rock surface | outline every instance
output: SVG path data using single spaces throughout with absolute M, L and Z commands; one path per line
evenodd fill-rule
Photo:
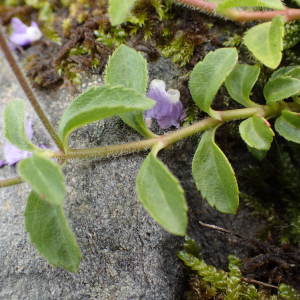
M 28 299 L 33 300 L 58 299 L 181 299 L 186 282 L 183 267 L 176 254 L 181 248 L 182 239 L 169 234 L 153 221 L 138 200 L 135 185 L 136 175 L 146 155 L 146 151 L 140 153 L 89 161 L 78 160 L 70 161 L 64 168 L 67 184 L 67 195 L 64 205 L 65 214 L 81 250 L 82 258 L 78 274 L 71 273 L 60 267 L 54 268 L 36 251 L 24 229 L 24 212 L 29 189 L 26 183 L 2 189 L 0 196 L 0 299 Z M 196 189 L 191 173 L 191 161 L 197 145 L 197 136 L 173 146 L 171 150 L 163 150 L 160 157 L 180 181 L 185 191 L 189 209 L 189 226 L 188 233 L 198 241 L 207 261 L 219 267 L 226 266 L 228 253 L 245 257 L 245 248 L 232 238 L 199 226 L 198 220 L 227 228 L 248 236 L 258 229 L 253 227 L 254 219 L 247 210 L 240 207 L 236 216 L 232 216 L 221 214 L 207 204 Z M 134 141 L 142 138 L 118 118 L 114 117 L 87 126 L 76 131 L 70 138 L 70 145 L 77 148 L 90 147 Z M 9 101 L 17 98 L 24 99 L 26 115 L 33 123 L 35 142 L 52 146 L 50 139 L 15 79 L 7 64 L 2 56 L 0 74 L 0 138 L 0 158 L 3 158 L 3 150 L 5 143 L 3 136 L 3 109 Z M 66 88 L 49 90 L 36 91 L 39 101 L 52 122 L 57 128 L 60 116 L 73 99 Z M 170 60 L 160 59 L 158 63 L 149 65 L 150 79 L 154 78 L 165 79 L 168 88 L 175 88 L 181 71 L 174 66 Z M 103 76 L 84 76 L 82 89 L 103 83 Z M 17 175 L 16 166 L 6 166 L 0 170 L 0 179 L 9 178 Z

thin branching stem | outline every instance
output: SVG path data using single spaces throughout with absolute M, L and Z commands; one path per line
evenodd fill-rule
M 130 143 L 95 148 L 79 149 L 75 149 L 69 148 L 67 153 L 60 151 L 49 151 L 47 150 L 40 153 L 45 157 L 52 158 L 56 158 L 63 161 L 70 159 L 81 158 L 98 158 L 118 155 L 122 155 L 145 150 L 149 149 L 158 143 L 160 143 L 159 150 L 172 144 L 195 134 L 217 126 L 233 120 L 249 118 L 256 114 L 265 118 L 278 117 L 283 109 L 287 109 L 293 111 L 300 112 L 300 104 L 296 103 L 287 103 L 280 101 L 271 106 L 267 105 L 263 105 L 255 107 L 224 111 L 220 115 L 223 120 L 218 120 L 211 117 L 202 120 L 194 124 L 171 133 L 154 138 Z M 1 185 L 0 181 L 0 188 L 8 185 Z M 17 184 L 18 182 L 9 185 Z
M 23 74 L 7 43 L 3 34 L 1 24 L 0 27 L 0 46 L 2 50 L 17 79 L 29 100 L 41 121 L 59 149 L 62 151 L 64 151 L 63 143 L 45 114 L 37 100 L 33 92 Z
M 227 122 L 239 119 L 243 119 L 251 117 L 255 114 L 259 115 L 265 118 L 278 117 L 283 109 L 288 109 L 292 111 L 300 111 L 300 104 L 296 103 L 287 103 L 281 102 L 273 104 L 272 106 L 266 105 L 255 107 L 224 111 L 221 114 L 223 120 L 219 120 L 209 117 L 194 124 L 171 133 L 154 138 L 130 143 L 95 148 L 79 149 L 74 149 L 70 148 L 67 154 L 60 152 L 51 152 L 45 153 L 45 156 L 62 159 L 71 158 L 95 158 L 106 157 L 112 155 L 118 155 L 131 153 L 152 148 L 157 143 L 161 141 L 166 147 L 172 144 L 195 134 L 217 126 Z
M 6 187 L 22 183 L 23 181 L 23 179 L 19 176 L 17 177 L 16 177 L 8 179 L 0 180 L 0 188 L 2 187 Z
M 300 19 L 300 9 L 287 8 L 283 10 L 267 11 L 242 11 L 235 9 L 228 9 L 226 14 L 216 14 L 215 11 L 218 5 L 219 4 L 210 3 L 203 0 L 178 0 L 176 1 L 202 11 L 215 14 L 232 20 L 237 22 L 260 21 L 267 20 L 271 20 L 278 15 L 282 15 L 284 22 L 289 22 L 294 21 Z

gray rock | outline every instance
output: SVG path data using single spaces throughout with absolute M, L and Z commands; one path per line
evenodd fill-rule
M 138 199 L 135 187 L 136 175 L 147 153 L 140 153 L 95 160 L 75 160 L 68 162 L 64 168 L 67 184 L 67 195 L 64 205 L 64 211 L 82 253 L 82 258 L 78 274 L 71 273 L 60 267 L 54 268 L 35 249 L 24 230 L 24 212 L 30 188 L 26 184 L 22 184 L 2 189 L 0 196 L 0 299 L 9 299 L 137 299 L 182 299 L 185 280 L 183 267 L 177 256 L 183 239 L 170 235 L 155 222 L 144 209 Z M 219 267 L 225 267 L 229 253 L 245 256 L 245 247 L 238 245 L 236 240 L 230 237 L 221 235 L 214 231 L 200 227 L 198 221 L 213 223 L 249 236 L 253 232 L 254 219 L 247 210 L 240 208 L 236 216 L 223 215 L 210 207 L 201 197 L 194 184 L 191 173 L 191 165 L 192 157 L 197 145 L 198 137 L 194 137 L 173 146 L 171 150 L 163 150 L 160 157 L 180 180 L 185 191 L 189 207 L 189 234 L 197 238 L 207 260 Z M 140 136 L 116 117 L 83 127 L 70 136 L 70 145 L 77 148 L 102 146 L 140 140 Z M 3 157 L 3 149 L 5 142 L 3 135 L 3 109 L 10 100 L 17 98 L 24 99 L 26 115 L 33 123 L 35 142 L 49 146 L 53 145 L 5 61 L 1 57 L 0 82 L 0 97 L 1 101 L 0 118 L 0 157 Z M 35 92 L 52 123 L 57 127 L 60 117 L 73 98 L 65 88 Z M 166 80 L 168 87 L 175 88 L 182 71 L 174 66 L 170 60 L 160 59 L 158 63 L 149 65 L 150 76 Z M 83 76 L 83 84 L 85 88 L 103 83 L 103 76 Z M 16 167 L 6 166 L 0 170 L 0 179 L 9 178 L 17 175 Z

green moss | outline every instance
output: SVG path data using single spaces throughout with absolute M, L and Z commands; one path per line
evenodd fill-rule
M 194 240 L 187 236 L 186 235 L 184 246 L 186 251 L 180 251 L 178 256 L 188 268 L 190 271 L 190 280 L 189 282 L 191 290 L 185 293 L 184 299 L 188 300 L 205 299 L 243 300 L 247 299 L 252 300 L 274 300 L 278 299 L 277 295 L 271 295 L 269 291 L 261 287 L 257 288 L 253 285 L 242 280 L 242 275 L 241 271 L 242 263 L 240 259 L 232 255 L 228 255 L 229 264 L 228 268 L 230 272 L 225 272 L 205 263 L 203 259 L 199 254 L 199 250 Z M 300 295 L 294 289 L 289 286 L 284 284 L 279 284 L 279 295 L 281 299 L 294 300 L 299 300 Z

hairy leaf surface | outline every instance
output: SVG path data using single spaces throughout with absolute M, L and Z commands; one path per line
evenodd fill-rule
M 264 64 L 268 67 L 273 69 L 277 68 L 281 61 L 282 55 L 284 30 L 282 17 L 278 15 L 274 18 L 272 22 L 268 22 L 257 25 L 248 30 L 244 37 L 244 43 L 253 54 L 257 58 Z
M 5 137 L 8 141 L 10 143 L 19 149 L 32 152 L 35 150 L 41 151 L 41 149 L 32 144 L 27 135 L 25 130 L 24 123 L 24 101 L 11 101 L 6 107 L 4 113 L 4 133 Z
M 237 183 L 234 172 L 229 162 L 224 154 L 216 144 L 214 140 L 215 129 L 208 130 L 202 135 L 201 140 L 193 158 L 192 169 L 194 179 L 197 187 L 201 192 L 203 198 L 207 199 L 208 203 L 213 207 L 215 206 L 219 212 L 235 214 L 238 207 L 239 201 L 238 192 L 239 194 Z
M 261 161 L 266 157 L 268 151 L 266 150 L 260 150 L 253 148 L 252 148 L 248 146 L 248 149 L 251 154 L 257 159 Z
M 237 61 L 238 57 L 237 52 L 235 48 L 223 48 L 210 53 L 206 55 L 203 61 L 198 63 L 193 70 L 191 74 L 189 83 L 190 89 L 193 99 L 198 106 L 204 111 L 214 117 L 219 118 L 210 107 L 215 96 L 224 81 L 229 74 L 233 69 Z
M 138 194 L 140 200 L 146 209 L 155 220 L 169 232 L 176 235 L 183 236 L 185 235 L 187 224 L 187 205 L 184 196 L 184 192 L 177 180 L 163 163 L 156 158 L 151 151 L 143 163 L 138 173 L 136 181 Z
M 38 251 L 40 253 L 52 264 L 56 267 L 60 265 L 68 270 L 72 272 L 78 272 L 81 255 L 77 244 L 69 228 L 61 205 L 52 205 L 44 201 L 32 190 L 28 198 L 24 215 L 25 217 L 25 231 L 29 233 L 30 240 Z
M 113 86 L 118 86 L 122 85 L 126 88 L 131 88 L 136 89 L 138 93 L 145 94 L 147 86 L 148 78 L 147 61 L 142 57 L 141 53 L 134 50 L 124 45 L 119 46 L 110 58 L 108 64 L 106 68 L 106 72 L 105 81 Z M 119 115 L 123 121 L 140 133 L 143 136 L 147 138 L 156 137 L 150 130 L 148 130 L 144 122 L 143 116 L 143 112 L 139 111 L 127 113 Z
M 252 66 L 245 64 L 241 65 L 237 64 L 234 69 L 227 77 L 225 81 L 226 89 L 227 87 L 228 92 L 233 99 L 246 107 L 259 106 L 250 100 L 249 96 L 252 89 L 254 85 L 258 78 L 260 72 L 260 68 L 257 66 Z
M 155 105 L 155 101 L 146 97 L 146 96 L 138 93 L 133 89 L 128 89 L 121 86 L 112 87 L 108 84 L 94 88 L 94 86 L 77 97 L 66 110 L 60 122 L 59 129 L 59 134 L 66 146 L 67 143 L 67 138 L 70 133 L 76 129 L 92 122 L 115 115 L 132 111 L 138 110 L 142 111 L 143 110 L 149 109 Z
M 295 94 L 299 93 L 300 89 L 300 80 L 295 78 L 289 77 L 280 76 L 268 81 L 264 88 L 263 93 L 266 100 L 268 104 L 276 102 L 290 97 L 295 95 Z
M 269 124 L 264 118 L 256 115 L 245 120 L 240 124 L 239 129 L 242 139 L 246 142 L 249 147 L 254 148 L 260 150 L 269 150 L 273 139 L 274 133 Z
M 221 2 L 217 8 L 216 11 L 217 13 L 221 13 L 228 9 L 236 7 L 263 7 L 270 8 L 278 10 L 282 10 L 286 8 L 284 6 L 280 0 L 226 0 L 222 2 Z
M 60 166 L 55 163 L 49 159 L 43 157 L 35 153 L 34 153 L 32 157 L 23 160 L 19 163 L 18 168 L 20 174 L 26 182 L 28 182 L 37 194 L 44 200 L 54 205 L 59 205 L 63 203 L 66 194 L 65 187 L 65 178 Z
M 283 67 L 275 71 L 270 78 L 271 79 L 269 80 L 274 79 L 278 77 L 286 75 L 287 73 L 296 67 L 297 66 L 290 66 L 286 67 Z
M 297 143 L 300 143 L 300 117 L 299 113 L 292 112 L 288 111 L 282 111 L 282 115 L 276 120 L 275 124 L 275 128 L 277 132 L 287 140 L 290 141 Z
M 136 1 L 137 0 L 109 0 L 109 12 L 111 24 L 112 26 L 116 26 L 124 22 L 132 7 Z

